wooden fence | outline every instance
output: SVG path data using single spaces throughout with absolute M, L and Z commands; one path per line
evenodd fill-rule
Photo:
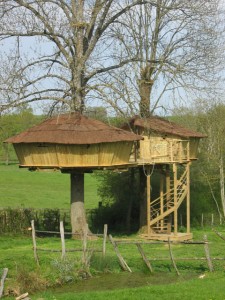
M 88 225 L 86 225 L 86 228 L 83 234 L 75 234 L 71 232 L 65 232 L 64 229 L 63 221 L 60 221 L 60 230 L 59 232 L 55 231 L 46 231 L 36 230 L 35 227 L 35 223 L 32 219 L 31 224 L 32 237 L 33 247 L 34 257 L 37 264 L 40 265 L 39 261 L 38 252 L 42 251 L 47 252 L 61 252 L 61 258 L 63 259 L 66 255 L 66 253 L 71 252 L 82 252 L 83 254 L 83 261 L 86 265 L 87 264 L 88 258 L 88 253 L 99 252 L 101 252 L 105 257 L 106 253 L 106 244 L 108 227 L 105 223 L 104 228 L 103 234 L 92 234 L 88 233 Z M 61 243 L 61 249 L 51 249 L 41 248 L 37 246 L 36 233 L 43 234 L 52 234 L 56 235 L 58 234 L 60 235 Z M 74 236 L 79 236 L 82 240 L 83 247 L 81 248 L 76 248 L 72 249 L 70 248 L 66 248 L 65 237 L 65 235 Z M 94 248 L 89 249 L 87 246 L 87 242 L 89 237 L 93 238 L 94 237 L 99 237 L 103 238 L 102 249 L 92 249 Z
M 151 273 L 153 272 L 152 261 L 166 261 L 170 260 L 177 274 L 177 275 L 181 275 L 177 267 L 176 261 L 206 261 L 208 267 L 210 272 L 214 271 L 213 261 L 220 261 L 225 260 L 225 257 L 211 257 L 209 247 L 209 243 L 205 234 L 203 240 L 204 241 L 193 241 L 171 242 L 169 237 L 166 242 L 158 241 L 140 241 L 116 240 L 109 234 L 109 238 L 113 246 L 121 267 L 125 271 L 132 272 L 131 268 L 130 268 L 119 250 L 119 246 L 126 245 L 136 245 L 139 252 L 145 264 Z M 178 245 L 180 244 L 190 246 L 203 246 L 204 248 L 205 257 L 176 257 L 176 259 L 172 250 L 173 245 Z M 155 258 L 148 258 L 142 246 L 143 245 L 154 246 L 159 244 L 163 245 L 164 244 L 168 244 L 169 253 L 169 257 Z M 219 237 L 225 241 L 224 237 L 216 231 L 214 231 Z

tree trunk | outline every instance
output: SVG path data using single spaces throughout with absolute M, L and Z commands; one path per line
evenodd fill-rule
M 139 232 L 142 233 L 146 233 L 147 231 L 147 184 L 146 177 L 144 173 L 143 168 L 139 168 L 139 177 L 140 195 L 140 208 L 139 225 L 140 225 Z
M 84 204 L 84 174 L 75 174 L 71 173 L 70 175 L 71 181 L 71 219 L 72 233 L 75 234 L 83 234 L 85 229 L 86 224 L 87 224 L 85 211 Z
M 84 22 L 84 0 L 73 1 L 71 2 L 72 6 L 72 16 L 73 16 L 72 20 L 75 31 L 74 33 L 76 40 L 76 49 L 75 54 L 71 63 L 72 77 L 71 83 L 72 97 L 71 101 L 72 105 L 72 110 L 80 112 L 82 114 L 84 110 L 85 87 L 84 80 L 84 74 L 85 62 L 83 58 L 84 54 L 84 33 L 85 29 Z
M 224 218 L 225 216 L 225 196 L 224 181 L 224 171 L 223 158 L 221 154 L 220 163 L 220 167 L 219 165 L 220 171 L 220 188 L 221 198 L 223 213 Z
M 152 82 L 142 77 L 140 81 L 139 82 L 140 103 L 139 108 L 141 117 L 149 117 L 150 113 L 150 96 L 152 88 Z

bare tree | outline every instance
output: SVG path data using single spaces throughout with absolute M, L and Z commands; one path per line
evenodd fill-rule
M 117 49 L 114 53 L 114 58 L 118 60 L 126 56 L 136 58 L 119 71 L 115 70 L 108 79 L 108 85 L 114 81 L 112 95 L 118 98 L 119 107 L 113 106 L 119 113 L 124 112 L 123 105 L 132 113 L 136 112 L 143 116 L 147 116 L 157 108 L 165 104 L 165 98 L 176 99 L 177 103 L 181 99 L 189 100 L 214 94 L 219 87 L 218 83 L 224 64 L 224 11 L 220 0 L 207 1 L 157 0 L 154 5 L 148 4 L 133 8 L 125 13 L 124 18 L 117 21 L 115 26 L 111 30 L 113 31 L 112 35 L 117 38 Z M 112 105 L 110 98 L 108 102 Z
M 113 38 L 111 28 L 129 10 L 138 5 L 143 5 L 150 1 L 144 0 L 97 0 L 93 1 L 85 0 L 0 0 L 0 44 L 6 49 L 1 58 L 0 67 L 1 75 L 0 79 L 1 87 L 0 112 L 12 108 L 38 101 L 51 101 L 52 108 L 58 105 L 67 106 L 70 110 L 83 112 L 89 95 L 93 90 L 97 90 L 101 82 L 100 77 L 111 70 L 118 69 L 135 58 L 127 55 L 116 61 L 110 60 L 113 43 Z M 81 232 L 86 222 L 84 207 L 83 174 L 77 174 L 76 179 L 71 174 L 71 184 L 77 184 L 76 196 L 71 193 L 71 211 L 73 232 Z
M 2 90 L 1 111 L 10 107 L 15 107 L 25 103 L 30 103 L 36 101 L 48 100 L 67 105 L 75 111 L 83 111 L 88 93 L 93 89 L 96 83 L 96 76 L 106 73 L 110 70 L 119 68 L 133 59 L 129 57 L 124 57 L 115 63 L 110 60 L 110 48 L 113 44 L 110 29 L 116 20 L 120 19 L 130 8 L 149 2 L 144 0 L 122 1 L 109 0 L 105 1 L 99 0 L 92 1 L 80 0 L 48 0 L 44 1 L 38 0 L 31 1 L 21 0 L 0 0 L 0 44 L 5 46 L 7 50 L 2 56 L 2 64 L 8 68 L 6 72 L 2 69 L 1 76 Z
M 224 60 L 223 44 L 224 40 L 224 13 L 219 0 L 211 1 L 157 0 L 154 5 L 148 4 L 133 8 L 125 13 L 125 17 L 117 21 L 112 30 L 112 34 L 116 39 L 117 46 L 114 53 L 114 60 L 127 56 L 136 58 L 120 70 L 110 71 L 110 76 L 104 79 L 107 93 L 111 83 L 111 94 L 108 93 L 108 98 L 103 94 L 108 103 L 120 114 L 132 115 L 135 113 L 147 117 L 160 107 L 165 109 L 169 107 L 169 100 L 165 97 L 175 98 L 177 102 L 183 99 L 190 101 L 200 96 L 208 97 L 218 92 L 221 72 Z M 144 230 L 146 222 L 146 184 L 145 174 L 140 167 L 140 226 Z

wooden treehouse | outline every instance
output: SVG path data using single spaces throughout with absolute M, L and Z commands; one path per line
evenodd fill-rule
M 5 141 L 9 143 L 12 143 L 14 147 L 19 160 L 20 167 L 25 167 L 31 170 L 58 169 L 62 172 L 70 174 L 71 184 L 71 218 L 72 232 L 81 234 L 86 224 L 86 217 L 84 207 L 84 173 L 91 172 L 95 169 L 116 168 L 124 167 L 124 165 L 130 165 L 129 160 L 134 141 L 142 139 L 142 137 L 127 131 L 107 125 L 99 121 L 91 119 L 77 113 L 64 114 L 47 120 L 38 125 L 33 127 Z
M 79 209 L 80 204 L 84 202 L 84 173 L 97 169 L 112 169 L 132 167 L 143 168 L 146 178 L 146 200 L 145 211 L 147 211 L 146 222 L 146 232 L 143 237 L 150 239 L 163 239 L 185 240 L 193 238 L 190 229 L 190 165 L 192 161 L 197 159 L 198 142 L 203 135 L 161 118 L 152 116 L 146 119 L 135 117 L 121 129 L 109 126 L 99 121 L 88 118 L 77 113 L 71 113 L 51 118 L 5 141 L 13 144 L 21 167 L 29 168 L 30 170 L 57 169 L 64 173 L 69 173 L 71 177 L 71 212 Z M 183 202 L 186 202 L 186 221 L 187 233 L 178 233 L 178 210 Z M 151 174 L 156 171 L 160 174 L 158 196 L 154 198 L 151 195 Z M 83 217 L 78 216 L 72 225 L 72 232 L 78 231 L 77 225 Z
M 47 120 L 17 135 L 6 140 L 5 142 L 12 143 L 18 158 L 20 167 L 24 167 L 32 169 L 47 169 L 52 168 L 63 170 L 68 170 L 87 171 L 95 169 L 100 169 L 127 165 L 130 164 L 129 159 L 134 142 L 143 138 L 135 134 L 106 124 L 97 120 L 91 119 L 77 113 L 70 114 L 60 115 Z
M 134 147 L 130 158 L 130 162 L 135 163 L 141 168 L 143 168 L 145 173 L 147 182 L 146 195 L 147 214 L 146 223 L 146 231 L 144 236 L 149 239 L 157 239 L 164 240 L 170 238 L 174 240 L 187 240 L 193 238 L 190 229 L 190 166 L 192 161 L 197 159 L 197 153 L 199 140 L 205 136 L 200 133 L 192 131 L 177 124 L 155 116 L 144 119 L 139 117 L 132 118 L 129 123 L 123 126 L 123 129 L 131 130 L 136 133 L 144 137 L 144 139 L 137 142 Z M 178 233 L 178 210 L 183 202 L 186 202 L 186 233 Z M 158 195 L 155 199 L 151 197 L 151 176 L 156 170 L 159 174 L 159 188 Z

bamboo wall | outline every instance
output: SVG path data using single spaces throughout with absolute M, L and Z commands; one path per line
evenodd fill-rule
M 41 144 L 34 143 L 28 144 L 14 144 L 14 147 L 19 160 L 20 166 L 35 167 L 91 167 L 121 165 L 128 164 L 133 142 L 115 142 L 113 143 L 106 143 L 86 145 Z

